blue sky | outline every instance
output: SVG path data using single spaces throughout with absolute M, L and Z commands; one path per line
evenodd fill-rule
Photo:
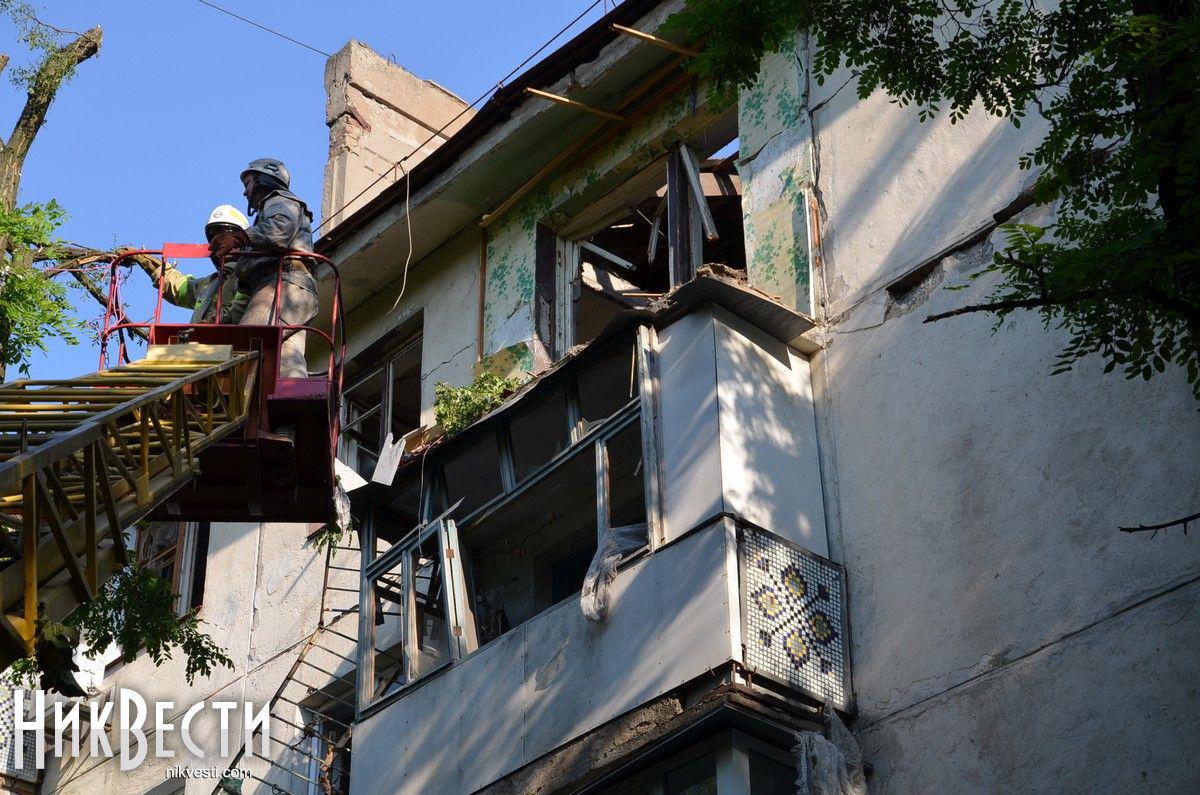
M 193 0 L 59 0 L 38 5 L 40 19 L 61 28 L 84 30 L 98 23 L 105 33 L 100 55 L 85 63 L 59 94 L 26 162 L 21 187 L 21 202 L 58 200 L 71 216 L 59 234 L 65 239 L 102 248 L 126 244 L 157 248 L 163 241 L 202 242 L 202 225 L 212 207 L 226 201 L 242 207 L 239 172 L 248 160 L 267 155 L 284 159 L 293 173 L 293 189 L 319 213 L 322 174 L 328 146 L 323 81 L 324 57 L 232 18 Z M 405 0 L 389 2 L 295 0 L 272 2 L 214 0 L 217 4 L 331 54 L 354 37 L 418 75 L 440 83 L 472 102 L 586 7 L 592 0 L 523 0 L 518 4 L 462 0 L 434 3 Z M 95 370 L 97 350 L 86 340 L 74 348 L 53 342 L 47 355 L 33 354 L 31 368 L 34 377 L 66 377 Z M 24 101 L 24 90 L 13 86 L 6 76 L 0 83 L 0 133 L 6 138 Z M 143 274 L 135 274 L 126 295 L 136 319 L 148 316 L 151 287 Z M 0 21 L 0 52 L 10 53 L 15 65 L 27 60 L 10 22 Z M 80 317 L 97 318 L 102 310 L 85 294 L 73 292 Z M 551 47 L 557 46 L 604 13 L 602 2 Z

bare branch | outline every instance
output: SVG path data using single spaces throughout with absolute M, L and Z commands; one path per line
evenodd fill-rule
M 1130 533 L 1151 532 L 1151 539 L 1160 531 L 1164 531 L 1176 526 L 1181 526 L 1184 535 L 1187 535 L 1189 524 L 1200 519 L 1200 513 L 1196 513 L 1189 516 L 1183 517 L 1159 524 L 1151 525 L 1141 525 L 1133 527 L 1119 527 L 1120 532 Z
M 78 246 L 59 246 L 51 255 L 44 253 L 35 257 L 39 261 L 57 261 L 57 266 L 46 269 L 47 276 L 65 272 L 69 273 L 103 308 L 108 306 L 108 292 L 83 266 L 110 262 L 122 253 L 130 249 L 122 248 L 112 252 Z M 159 260 L 146 255 L 136 255 L 125 259 L 131 260 L 153 279 L 157 279 L 161 264 Z M 131 328 L 130 332 L 143 340 L 148 340 L 146 333 L 140 328 Z
M 101 306 L 108 307 L 108 296 L 106 292 L 87 271 L 76 269 L 67 271 Z M 145 331 L 139 328 L 133 327 L 128 330 L 144 341 L 148 341 L 148 337 Z
M 2 73 L 6 67 L 9 61 L 9 55 L 0 52 L 0 73 Z
M 38 68 L 31 81 L 26 102 L 0 158 L 0 207 L 11 210 L 15 204 L 23 162 L 34 139 L 44 122 L 49 108 L 61 84 L 76 66 L 96 54 L 101 46 L 102 32 L 99 27 L 95 27 L 49 55 Z

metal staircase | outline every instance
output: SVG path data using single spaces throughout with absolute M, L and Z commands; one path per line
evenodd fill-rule
M 360 548 L 349 544 L 331 547 L 327 552 L 319 622 L 315 630 L 298 645 L 299 651 L 269 703 L 271 740 L 271 757 L 246 756 L 244 745 L 225 767 L 246 769 L 255 785 L 248 788 L 244 782 L 221 782 L 213 792 L 258 792 L 283 794 L 344 795 L 349 792 L 349 751 L 355 707 L 355 689 Z
M 241 428 L 247 420 L 258 371 L 258 352 L 234 353 L 229 345 L 152 345 L 145 359 L 71 380 L 18 380 L 0 386 L 0 601 L 0 669 L 32 651 L 38 616 L 60 620 L 95 594 L 98 587 L 128 559 L 122 532 L 198 475 L 200 453 Z

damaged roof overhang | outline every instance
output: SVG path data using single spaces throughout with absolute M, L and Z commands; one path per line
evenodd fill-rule
M 405 456 L 398 468 L 397 474 L 423 458 L 430 451 L 448 442 L 473 435 L 512 410 L 527 397 L 538 392 L 559 373 L 618 337 L 627 336 L 636 327 L 647 324 L 658 330 L 667 327 L 682 317 L 708 305 L 719 306 L 800 352 L 809 356 L 821 348 L 805 334 L 815 327 L 815 320 L 783 305 L 771 297 L 711 267 L 703 267 L 694 279 L 661 296 L 644 308 L 623 310 L 617 313 L 596 338 L 573 349 L 551 367 L 527 381 L 499 406 L 453 437 L 443 437 Z M 355 493 L 369 498 L 386 493 L 389 487 L 372 482 Z
M 597 119 L 586 112 L 527 95 L 525 87 L 547 88 L 602 108 L 615 106 L 631 89 L 676 56 L 672 53 L 613 31 L 613 23 L 636 27 L 656 28 L 683 3 L 676 0 L 627 0 L 510 83 L 500 88 L 458 132 L 412 169 L 406 191 L 405 180 L 395 182 L 317 241 L 317 250 L 337 261 L 342 272 L 344 306 L 348 311 L 400 276 L 398 264 L 409 253 L 408 219 L 413 227 L 412 262 L 416 263 L 505 200 L 572 141 L 593 127 Z M 324 302 L 328 302 L 328 286 L 324 286 Z

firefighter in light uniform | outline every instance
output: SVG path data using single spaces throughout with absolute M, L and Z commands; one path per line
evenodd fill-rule
M 250 297 L 240 323 L 244 325 L 308 325 L 315 316 L 318 305 L 316 281 L 303 257 L 293 257 L 285 259 L 279 294 L 279 307 L 275 306 L 276 286 L 281 254 L 289 251 L 312 252 L 312 215 L 304 201 L 289 191 L 290 175 L 283 163 L 275 159 L 263 158 L 252 161 L 241 174 L 249 213 L 256 218 L 248 230 L 211 243 L 211 252 L 218 258 L 232 254 L 236 249 L 247 248 L 256 253 L 236 255 L 238 288 Z M 304 332 L 291 332 L 284 341 L 280 356 L 279 377 L 284 378 L 302 378 L 307 376 Z
M 174 264 L 168 262 L 163 275 L 163 297 L 170 303 L 192 310 L 191 323 L 212 323 L 216 320 L 218 276 L 217 272 L 202 278 L 182 273 Z M 243 212 L 228 204 L 219 206 L 212 211 L 205 226 L 205 234 L 210 245 L 228 235 L 244 234 L 251 224 Z M 232 261 L 225 264 L 224 282 L 221 294 L 221 323 L 235 324 L 240 321 L 249 297 L 239 291 L 235 271 L 235 265 Z M 218 258 L 213 257 L 214 267 L 220 267 Z

